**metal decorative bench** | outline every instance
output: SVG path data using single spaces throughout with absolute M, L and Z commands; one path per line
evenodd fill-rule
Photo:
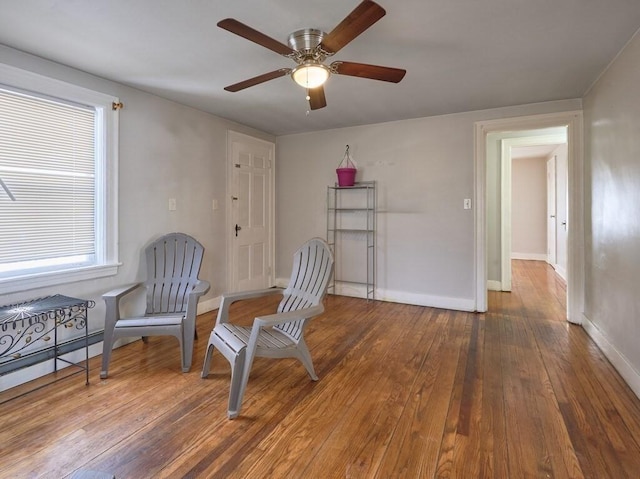
M 88 321 L 88 309 L 96 304 L 92 301 L 59 295 L 55 295 L 0 307 L 0 376 L 49 359 L 54 359 L 54 372 L 57 372 L 59 361 L 79 368 L 79 372 L 85 371 L 86 384 L 89 384 Z M 61 328 L 71 328 L 82 331 L 84 340 L 82 346 L 85 350 L 85 358 L 83 362 L 78 363 L 59 357 L 76 349 L 77 338 L 69 338 L 69 334 L 61 334 Z

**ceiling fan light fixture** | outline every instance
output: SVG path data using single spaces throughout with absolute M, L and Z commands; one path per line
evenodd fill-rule
M 319 63 L 311 61 L 312 62 L 306 62 L 299 65 L 292 71 L 291 75 L 293 79 L 297 84 L 306 89 L 312 89 L 321 86 L 326 82 L 330 75 L 330 71 L 328 67 Z

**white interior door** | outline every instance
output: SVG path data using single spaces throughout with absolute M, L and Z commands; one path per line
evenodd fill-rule
M 547 160 L 547 167 L 546 171 L 547 177 L 547 263 L 555 267 L 557 260 L 557 209 L 556 186 L 556 157 L 553 156 Z
M 231 291 L 243 291 L 274 286 L 273 269 L 273 162 L 275 146 L 271 143 L 236 133 L 231 131 L 229 135 L 231 210 L 230 235 L 231 252 L 230 257 Z
M 556 259 L 555 269 L 557 273 L 566 280 L 567 279 L 568 241 L 567 243 L 569 213 L 568 208 L 568 177 L 567 154 L 567 145 L 562 145 L 555 157 L 556 185 Z

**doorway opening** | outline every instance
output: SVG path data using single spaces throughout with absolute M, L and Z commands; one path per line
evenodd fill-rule
M 502 224 L 502 207 L 500 199 L 502 192 L 502 165 L 497 150 L 502 151 L 502 143 L 498 144 L 498 136 L 503 135 L 500 141 L 509 136 L 513 138 L 524 137 L 523 132 L 532 131 L 540 137 L 540 131 L 561 128 L 566 128 L 567 162 L 567 204 L 568 208 L 567 231 L 567 320 L 580 324 L 584 301 L 584 236 L 582 195 L 584 190 L 582 159 L 582 113 L 578 111 L 477 122 L 475 126 L 475 178 L 476 184 L 475 199 L 477 207 L 475 211 L 475 230 L 476 310 L 482 312 L 487 310 L 487 292 L 490 278 L 493 282 L 497 276 L 502 282 L 502 250 L 501 246 Z M 493 277 L 489 277 L 490 270 Z M 495 275 L 496 270 L 501 272 Z
M 558 127 L 549 129 L 514 132 L 494 132 L 488 135 L 488 142 L 499 141 L 500 186 L 500 271 L 489 271 L 488 289 L 511 291 L 511 259 L 547 261 L 566 282 L 567 252 L 566 244 L 568 216 L 567 187 L 568 166 L 567 157 L 567 127 Z

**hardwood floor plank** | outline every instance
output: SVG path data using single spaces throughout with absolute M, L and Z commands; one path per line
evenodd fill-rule
M 260 402 L 281 404 L 279 416 L 272 420 L 261 411 L 256 420 L 262 429 L 246 443 L 231 454 L 226 450 L 224 457 L 210 457 L 209 463 L 200 460 L 197 470 L 191 471 L 206 475 L 215 473 L 223 477 L 260 477 L 260 471 L 255 473 L 244 469 L 253 463 L 247 458 L 254 451 L 263 458 L 263 451 L 268 450 L 280 451 L 273 443 L 283 435 L 286 440 L 289 429 L 295 429 L 296 425 L 289 422 L 290 417 L 294 423 L 301 415 L 296 411 L 300 408 L 304 409 L 306 404 L 321 394 L 326 382 L 322 380 L 317 383 L 309 382 L 314 389 L 313 397 L 309 394 L 309 390 L 303 391 L 299 396 L 283 402 L 283 398 L 289 399 L 290 394 L 280 394 L 269 392 Z M 330 342 L 327 350 L 332 352 L 332 356 L 326 357 L 324 361 L 314 358 L 318 373 L 322 377 L 340 374 L 341 369 L 348 373 L 350 369 L 345 369 L 343 365 L 351 363 L 352 357 L 368 352 L 359 345 L 365 337 L 374 335 L 379 328 L 383 328 L 384 324 L 374 323 L 372 328 L 348 328 L 344 330 L 346 337 L 333 337 L 331 341 L 337 341 L 335 345 Z M 354 318 L 349 318 L 349 314 L 341 313 L 334 318 L 342 324 L 347 324 L 352 320 L 366 323 L 370 322 L 369 308 L 362 308 Z M 333 397 L 319 401 L 325 406 L 331 406 Z M 231 422 L 235 423 L 243 421 L 247 414 L 243 414 L 240 418 Z M 265 376 L 269 383 L 275 381 L 273 377 Z M 264 360 L 263 361 L 270 364 L 284 362 Z M 275 427 L 283 432 L 272 433 Z M 313 342 L 313 337 L 310 333 L 308 342 Z M 262 463 L 267 467 L 268 457 Z M 250 405 L 259 410 L 260 405 Z M 316 429 L 316 434 L 310 440 L 320 435 Z M 247 388 L 247 396 L 251 393 Z M 376 356 L 372 354 L 371 361 Z M 324 417 L 330 418 L 331 414 Z
M 585 332 L 573 327 L 577 331 L 566 340 L 568 357 L 563 359 L 556 344 L 549 346 L 540 341 L 541 351 L 550 371 L 550 376 L 554 389 L 561 392 L 558 400 L 563 417 L 563 421 L 567 426 L 575 450 L 585 464 L 586 474 L 597 477 L 634 477 L 640 469 L 640 451 L 637 440 L 628 431 L 618 409 L 613 404 L 600 381 L 594 382 L 593 378 L 600 376 L 605 377 L 608 373 L 615 374 L 609 363 L 601 363 L 605 370 L 597 370 L 591 367 L 595 362 L 584 363 L 582 357 L 575 357 L 572 353 L 578 346 L 570 343 L 577 341 L 584 347 L 589 340 L 585 337 L 579 338 Z M 566 336 L 566 328 L 558 327 L 558 336 Z
M 489 313 L 477 314 L 335 296 L 327 296 L 325 314 L 311 322 L 306 333 L 319 381 L 311 381 L 303 367 L 295 360 L 256 359 L 239 418 L 229 422 L 226 415 L 231 370 L 226 360 L 216 351 L 208 380 L 199 375 L 215 312 L 199 316 L 192 372 L 181 374 L 178 346 L 174 338 L 150 338 L 148 345 L 137 341 L 114 351 L 108 380 L 99 380 L 100 357 L 91 359 L 91 385 L 74 376 L 0 405 L 0 478 L 65 478 L 82 468 L 111 472 L 119 478 L 347 478 L 354 479 L 429 478 L 640 478 L 640 402 L 581 327 L 566 323 L 566 285 L 544 261 L 513 261 L 513 292 L 489 292 Z M 279 297 L 233 304 L 231 314 L 235 321 L 249 325 L 254 317 L 274 309 Z M 3 395 L 26 391 L 32 384 L 14 388 Z
M 500 327 L 502 347 L 502 372 L 505 380 L 504 387 L 505 406 L 507 429 L 507 449 L 510 473 L 517 477 L 544 477 L 548 474 L 546 461 L 548 457 L 548 452 L 544 447 L 540 433 L 540 425 L 533 408 L 531 394 L 534 388 L 531 384 L 530 374 L 528 365 L 520 363 L 520 356 L 528 357 L 533 353 L 530 344 L 526 344 L 526 338 L 522 337 L 522 327 L 520 318 L 502 317 Z
M 518 404 L 525 404 L 527 408 L 521 410 L 519 415 L 527 415 L 536 419 L 531 424 L 531 428 L 526 435 L 522 435 L 523 442 L 531 442 L 536 448 L 534 456 L 538 458 L 536 464 L 531 464 L 536 470 L 539 477 L 583 477 L 572 449 L 570 440 L 557 404 L 557 399 L 541 357 L 538 352 L 538 344 L 528 321 L 520 320 L 513 320 L 518 325 L 522 351 L 513 351 L 516 366 L 520 372 L 523 398 Z
M 464 323 L 465 332 L 462 336 L 459 344 L 460 354 L 453 383 L 453 388 L 444 430 L 436 471 L 437 477 L 456 477 L 454 462 L 457 454 L 456 449 L 465 451 L 469 433 L 471 410 L 471 398 L 467 396 L 473 389 L 473 374 L 476 364 L 477 321 L 470 318 Z
M 457 319 L 456 314 L 448 311 L 440 311 L 435 321 L 440 327 L 429 349 L 428 354 L 415 383 L 411 387 L 409 400 L 394 432 L 391 443 L 384 456 L 376 477 L 381 478 L 394 477 L 435 477 L 442 438 L 444 433 L 446 419 L 451 399 L 451 394 L 460 351 L 459 345 L 464 329 L 464 321 Z M 428 447 L 436 443 L 439 447 Z
M 406 334 L 416 330 L 416 324 L 431 321 L 430 314 L 421 314 L 420 309 L 412 307 L 409 315 L 400 325 L 399 333 L 387 347 L 385 352 L 378 358 L 370 373 L 365 373 L 367 380 L 359 394 L 352 400 L 332 429 L 310 465 L 302 471 L 301 477 L 321 477 L 328 472 L 326 464 L 331 464 L 331 470 L 337 474 L 344 470 L 344 477 L 372 477 L 378 469 L 381 458 L 393 432 L 393 428 L 401 415 L 408 398 L 409 389 L 407 386 L 415 381 L 417 373 L 425 359 L 426 353 L 420 346 L 429 343 L 432 331 L 427 327 L 417 334 Z M 363 415 L 371 419 L 365 423 L 359 418 Z M 400 323 L 400 318 L 396 315 L 395 323 Z
M 478 462 L 478 478 L 494 478 L 509 477 L 509 470 L 506 416 L 504 394 L 504 379 L 502 371 L 502 361 L 501 357 L 502 343 L 500 336 L 500 327 L 501 317 L 496 314 L 484 314 L 484 351 L 483 362 L 480 366 L 483 375 L 480 423 L 477 427 L 480 455 Z
M 299 446 L 303 449 L 308 460 L 314 459 L 320 449 L 342 419 L 351 414 L 350 407 L 361 395 L 366 393 L 372 377 L 378 373 L 379 366 L 390 346 L 407 331 L 401 314 L 392 325 L 374 324 L 362 338 L 362 341 L 347 353 L 345 359 L 334 372 L 336 381 L 331 386 L 327 383 L 318 384 L 318 394 L 306 398 L 299 404 L 300 414 L 291 415 L 292 421 L 284 420 L 281 427 L 277 428 L 257 448 L 263 452 L 259 468 L 253 467 L 245 472 L 242 468 L 236 471 L 229 477 L 266 477 L 304 477 L 302 472 L 307 466 L 306 461 L 299 461 Z M 294 434 L 296 439 L 294 443 L 290 442 L 289 434 Z M 385 333 L 376 332 L 379 328 L 387 328 Z M 348 390 L 339 386 L 343 384 L 350 384 Z M 358 368 L 352 368 L 350 364 L 357 364 Z M 387 308 L 383 303 L 380 307 Z M 368 339 L 375 338 L 374 342 Z

